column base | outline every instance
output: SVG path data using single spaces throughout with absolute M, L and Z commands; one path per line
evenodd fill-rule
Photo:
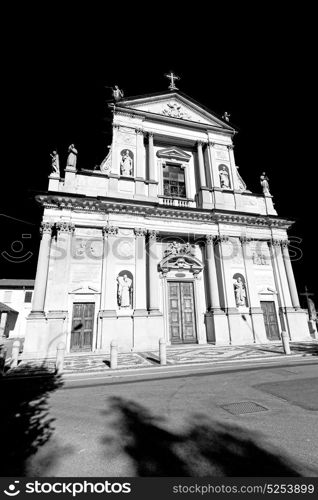
M 148 317 L 148 311 L 145 309 L 135 309 L 133 313 L 133 316 L 136 317 Z
M 216 345 L 229 345 L 230 343 L 229 331 L 228 320 L 226 314 L 220 308 L 216 308 L 212 311 L 205 312 L 205 320 L 207 341 Z
M 152 316 L 161 316 L 163 315 L 161 311 L 158 309 L 149 309 L 149 315 Z
M 285 308 L 286 321 L 289 329 L 289 333 L 291 341 L 308 341 L 312 339 L 308 325 L 308 319 L 306 310 L 291 308 Z

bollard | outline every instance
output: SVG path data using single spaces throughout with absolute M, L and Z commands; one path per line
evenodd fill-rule
M 161 365 L 165 365 L 167 364 L 166 355 L 166 342 L 164 338 L 160 338 L 162 339 L 159 339 L 159 357 L 160 363 Z
M 59 374 L 63 372 L 64 366 L 64 361 L 65 351 L 66 347 L 64 342 L 60 342 L 57 346 L 56 356 L 55 369 L 56 373 Z
M 20 348 L 20 342 L 21 341 L 17 340 L 13 342 L 11 358 L 11 368 L 13 368 L 17 367 Z
M 291 353 L 289 342 L 289 337 L 287 332 L 286 331 L 282 331 L 281 335 L 284 351 L 286 355 L 290 355 Z
M 118 345 L 116 341 L 112 341 L 110 347 L 110 368 L 112 369 L 116 369 L 118 365 Z

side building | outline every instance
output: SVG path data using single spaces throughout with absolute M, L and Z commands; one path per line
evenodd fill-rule
M 9 338 L 22 338 L 25 336 L 26 324 L 26 319 L 31 312 L 31 308 L 34 285 L 34 280 L 24 279 L 0 279 L 0 337 Z
M 61 178 L 56 157 L 48 191 L 36 197 L 44 209 L 41 240 L 32 309 L 28 321 L 24 350 L 24 358 L 54 356 L 58 342 L 64 341 L 68 352 L 108 352 L 111 341 L 116 340 L 123 352 L 158 348 L 159 338 L 165 338 L 168 344 L 213 344 L 217 345 L 263 343 L 280 340 L 281 330 L 287 331 L 291 340 L 310 340 L 305 310 L 301 310 L 289 254 L 287 232 L 293 221 L 279 217 L 274 207 L 266 176 L 262 177 L 262 194 L 251 193 L 241 177 L 234 159 L 233 138 L 236 132 L 226 117 L 222 119 L 183 93 L 172 91 L 118 100 L 110 105 L 113 115 L 113 139 L 108 154 L 98 170 L 76 169 L 77 152 L 74 145 L 70 146 L 65 175 Z

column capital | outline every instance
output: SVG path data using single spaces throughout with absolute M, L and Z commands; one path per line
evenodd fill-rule
M 135 131 L 137 135 L 144 135 L 144 130 L 141 128 L 136 128 Z
M 158 240 L 157 239 L 157 236 L 159 232 L 160 231 L 154 230 L 148 230 L 148 232 L 149 240 L 154 241 Z
M 50 234 L 52 233 L 52 229 L 54 225 L 54 223 L 46 221 L 44 222 L 42 222 L 40 226 L 40 231 L 41 235 L 46 234 Z
M 283 241 L 284 240 L 272 238 L 270 241 L 273 247 L 274 246 L 281 246 L 281 245 Z
M 207 234 L 206 237 L 206 244 L 209 245 L 213 245 L 215 240 L 217 239 L 217 236 L 215 235 Z
M 148 138 L 153 138 L 154 137 L 154 133 L 152 132 L 148 132 L 147 134 Z
M 144 228 L 134 228 L 135 237 L 138 238 L 144 238 L 147 233 L 147 230 Z
M 239 238 L 241 243 L 243 244 L 241 245 L 249 244 L 252 240 L 252 238 L 249 238 L 245 236 L 240 236 Z
M 282 240 L 281 243 L 283 248 L 288 248 L 289 244 L 290 246 L 290 241 L 286 239 L 287 240 Z
M 196 143 L 197 147 L 201 147 L 201 149 L 203 145 L 207 144 L 207 140 L 201 139 L 202 140 L 198 140 Z
M 116 236 L 118 233 L 118 227 L 113 226 L 109 225 L 107 225 L 103 227 L 102 230 L 103 235 L 107 237 L 108 236 Z
M 208 140 L 208 145 L 212 147 L 214 147 L 216 143 L 213 141 Z
M 57 230 L 63 233 L 66 233 L 73 234 L 75 230 L 75 225 L 71 223 L 66 221 L 61 221 L 63 222 L 59 222 L 56 224 Z
M 228 150 L 233 150 L 234 149 L 234 145 L 232 143 L 231 145 L 227 145 Z
M 229 236 L 225 235 L 219 235 L 217 238 L 217 240 L 221 242 L 221 243 L 225 243 L 229 242 Z

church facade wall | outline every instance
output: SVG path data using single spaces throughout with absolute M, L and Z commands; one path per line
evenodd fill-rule
M 59 343 L 64 342 L 68 353 L 89 352 L 108 353 L 114 339 L 122 352 L 158 349 L 159 339 L 164 338 L 168 345 L 210 343 L 214 345 L 265 343 L 280 340 L 281 331 L 288 331 L 291 340 L 310 339 L 305 314 L 300 308 L 287 245 L 287 230 L 291 223 L 278 217 L 266 184 L 262 195 L 248 191 L 235 162 L 232 140 L 234 129 L 179 96 L 162 99 L 138 100 L 114 108 L 112 145 L 99 170 L 77 170 L 74 155 L 67 165 L 64 179 L 54 172 L 50 177 L 48 193 L 37 196 L 44 209 L 42 233 L 32 311 L 29 317 L 23 354 L 25 358 L 54 356 Z

